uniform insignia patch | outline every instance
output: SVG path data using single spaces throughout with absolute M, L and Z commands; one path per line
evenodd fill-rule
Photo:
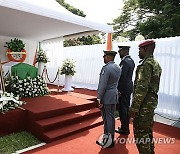
M 105 72 L 105 70 L 103 70 L 101 74 L 103 75 Z

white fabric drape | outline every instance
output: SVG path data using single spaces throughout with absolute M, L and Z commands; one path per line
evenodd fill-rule
M 64 48 L 64 53 L 62 47 L 58 46 L 62 45 L 59 41 L 55 41 L 50 43 L 51 42 L 41 44 L 48 50 L 48 54 L 51 62 L 47 65 L 51 70 L 48 69 L 51 78 L 54 79 L 58 66 L 62 66 L 61 65 L 62 60 L 68 58 L 72 59 L 76 61 L 75 66 L 76 64 L 76 74 L 73 76 L 72 85 L 77 88 L 84 88 L 96 90 L 98 85 L 99 75 L 101 69 L 104 64 L 103 59 L 103 52 L 106 48 L 105 44 L 92 45 L 82 46 L 68 47 Z M 159 96 L 158 109 L 157 107 L 156 112 L 161 113 L 172 116 L 178 118 L 180 117 L 180 51 L 180 37 L 172 37 L 174 38 L 169 38 L 155 39 L 156 43 L 156 47 L 155 50 L 154 55 L 160 64 L 162 68 L 162 74 L 160 83 Z M 113 48 L 116 52 L 118 49 L 118 45 L 127 45 L 131 46 L 130 51 L 130 55 L 134 60 L 137 67 L 139 62 L 138 51 L 138 45 L 141 41 L 133 41 L 129 42 L 115 43 L 113 44 Z M 118 65 L 120 63 L 120 59 L 117 54 L 115 61 Z M 61 76 L 60 81 L 61 85 L 65 84 L 64 83 L 64 76 Z M 134 81 L 134 75 L 133 78 Z
M 76 61 L 75 63 L 76 67 L 76 73 L 73 77 L 73 86 L 77 87 L 75 88 L 80 88 L 97 89 L 99 74 L 101 69 L 104 64 L 103 63 L 103 55 L 102 50 L 104 47 L 104 45 L 89 45 L 85 46 L 81 46 L 69 47 L 65 48 L 64 57 L 64 59 L 69 58 L 70 58 Z
M 156 40 L 156 44 L 157 44 L 155 52 L 155 56 L 156 58 L 159 62 L 162 68 L 162 73 L 160 85 L 159 96 L 159 102 L 158 107 L 156 110 L 157 112 L 162 113 L 179 118 L 180 116 L 180 51 L 180 37 L 176 37 L 174 38 L 170 38 L 160 39 Z
M 103 50 L 106 50 L 106 45 L 104 44 L 99 44 L 95 45 L 78 46 L 70 47 L 65 47 L 64 50 L 64 59 L 68 58 L 72 59 L 76 61 L 75 66 L 76 64 L 76 70 L 77 72 L 73 78 L 73 86 L 75 86 L 77 88 L 86 88 L 94 90 L 96 90 L 98 85 L 99 74 L 102 67 L 104 65 L 103 56 L 104 55 Z M 137 64 L 139 60 L 138 55 L 138 46 L 139 42 L 124 42 L 120 44 L 116 43 L 113 44 L 113 48 L 116 52 L 118 49 L 118 45 L 129 45 L 131 46 L 130 53 L 131 57 L 135 60 L 136 64 Z M 117 55 L 115 58 L 115 62 L 118 64 L 121 62 L 120 58 L 118 54 Z
M 43 41 L 41 44 L 41 48 L 46 51 L 47 55 L 49 59 L 49 61 L 46 65 L 48 76 L 51 82 L 55 79 L 58 69 L 62 64 L 63 56 L 63 38 L 57 38 L 59 39 L 54 39 L 46 41 Z M 57 78 L 53 84 L 58 84 L 58 80 Z M 60 83 L 63 84 L 63 80 L 61 77 Z M 46 81 L 49 83 L 51 83 L 48 80 Z

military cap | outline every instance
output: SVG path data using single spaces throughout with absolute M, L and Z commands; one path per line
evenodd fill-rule
M 114 56 L 118 53 L 115 51 L 103 51 L 104 53 L 104 55 Z
M 120 52 L 120 50 L 129 50 L 130 46 L 118 46 Z
M 139 47 L 144 47 L 150 45 L 155 44 L 155 41 L 153 40 L 148 40 L 146 41 L 145 41 L 139 44 Z

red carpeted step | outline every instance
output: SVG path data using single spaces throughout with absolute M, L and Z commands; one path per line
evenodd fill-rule
M 59 126 L 64 127 L 70 124 L 72 124 L 80 121 L 90 119 L 88 118 L 96 117 L 101 115 L 100 112 L 100 110 L 96 108 L 94 108 L 92 109 L 80 112 L 67 114 L 62 115 L 46 119 L 40 120 L 35 122 L 41 129 L 42 127 L 42 131 L 45 130 L 49 130 Z
M 61 106 L 62 105 L 61 107 L 47 110 L 43 110 L 35 113 L 36 112 L 29 111 L 29 117 L 34 120 L 39 120 L 47 118 L 50 118 L 56 116 L 63 115 L 69 113 L 79 112 L 93 108 L 94 108 L 98 105 L 95 102 L 87 100 L 83 101 L 86 102 L 79 105 L 75 104 L 74 104 L 67 106 L 65 106 L 63 107 L 64 104 L 62 102 Z M 52 106 L 54 103 L 49 104 Z M 43 104 L 42 105 L 43 107 Z
M 82 122 L 76 123 L 72 125 L 70 125 L 66 127 L 60 128 L 53 130 L 45 132 L 43 134 L 44 138 L 43 136 L 45 142 L 51 142 L 59 139 L 65 137 L 75 134 L 75 133 L 90 129 L 91 128 L 93 128 L 103 124 L 102 118 L 100 116 L 99 118 L 95 117 L 96 118 L 92 118 Z
M 75 97 L 89 100 L 94 99 L 98 98 L 95 96 L 94 96 L 83 94 L 72 92 L 68 93 L 67 95 Z
M 74 91 L 72 92 L 83 94 L 89 95 L 97 97 L 97 91 L 88 89 L 80 88 L 76 88 L 78 87 L 74 88 Z M 48 84 L 48 89 L 49 87 L 50 91 L 55 91 L 53 92 L 57 93 L 57 89 L 58 89 L 57 85 Z M 59 89 L 62 89 L 64 87 L 60 86 Z

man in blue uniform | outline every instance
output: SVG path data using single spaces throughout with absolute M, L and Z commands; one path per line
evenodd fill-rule
M 98 94 L 97 98 L 99 107 L 101 110 L 103 120 L 104 124 L 104 136 L 108 137 L 108 139 L 111 138 L 111 143 L 107 143 L 103 138 L 103 141 L 102 142 L 96 141 L 97 144 L 103 147 L 112 147 L 114 146 L 114 142 L 115 122 L 115 118 L 114 114 L 116 105 L 118 101 L 118 92 L 117 88 L 119 79 L 121 74 L 121 70 L 119 66 L 114 62 L 115 55 L 118 53 L 114 51 L 104 51 L 104 57 L 103 55 L 105 65 L 102 68 L 100 74 L 99 82 L 98 87 L 98 91 L 97 89 Z
M 119 49 L 118 51 L 121 59 L 120 66 L 122 69 L 121 76 L 118 85 L 119 98 L 119 102 L 117 106 L 119 114 L 121 125 L 119 128 L 114 131 L 117 133 L 128 135 L 130 133 L 129 128 L 129 110 L 131 94 L 133 90 L 133 82 L 132 80 L 133 72 L 135 65 L 134 61 L 133 60 L 130 56 L 129 54 L 129 50 L 130 46 L 119 46 L 118 45 Z

